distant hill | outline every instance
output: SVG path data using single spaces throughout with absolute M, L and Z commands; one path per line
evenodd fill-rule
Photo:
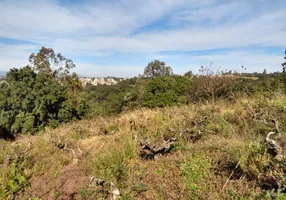
M 6 76 L 7 72 L 8 71 L 0 71 L 0 76 Z

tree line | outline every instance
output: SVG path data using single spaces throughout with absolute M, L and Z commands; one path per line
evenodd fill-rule
M 285 92 L 286 81 L 285 73 L 274 74 L 270 75 L 264 73 L 256 79 L 250 79 L 243 76 L 217 75 L 209 71 L 202 76 L 193 76 L 192 71 L 186 72 L 183 76 L 174 74 L 172 68 L 159 60 L 155 60 L 151 62 L 146 66 L 142 75 L 121 81 L 115 85 L 88 85 L 83 88 L 76 73 L 69 72 L 76 66 L 72 60 L 65 58 L 62 54 L 57 54 L 50 48 L 42 47 L 37 54 L 31 54 L 29 58 L 30 64 L 22 68 L 18 69 L 14 68 L 9 71 L 4 82 L 0 83 L 0 138 L 12 138 L 19 133 L 26 133 L 33 134 L 43 130 L 47 126 L 52 127 L 56 127 L 61 123 L 82 119 L 84 117 L 92 117 L 102 115 L 112 115 L 117 114 L 125 110 L 143 107 L 147 107 L 151 108 L 185 104 L 206 101 L 214 101 L 218 99 L 233 99 L 235 95 L 243 94 L 250 95 L 270 95 L 274 92 Z M 285 65 L 282 64 L 284 70 Z

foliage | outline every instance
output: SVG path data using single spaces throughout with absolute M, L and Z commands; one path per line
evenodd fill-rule
M 13 162 L 9 167 L 7 171 L 2 171 L 0 182 L 0 197 L 3 199 L 8 199 L 10 196 L 11 200 L 13 196 L 18 192 L 22 190 L 26 187 L 29 186 L 29 182 L 28 181 L 24 175 L 23 169 L 19 162 L 13 161 Z
M 190 70 L 183 75 L 191 78 L 193 76 L 193 72 Z
M 182 171 L 184 178 L 184 183 L 185 187 L 187 187 L 189 191 L 189 198 L 192 199 L 200 199 L 200 192 L 201 192 L 206 188 L 203 188 L 203 184 L 199 184 L 205 181 L 202 180 L 208 176 L 208 171 L 211 166 L 210 160 L 206 157 L 203 155 L 195 154 L 192 158 L 184 163 L 183 163 L 182 167 Z
M 158 60 L 155 60 L 151 62 L 145 67 L 143 76 L 145 77 L 149 77 L 153 78 L 159 76 L 171 76 L 173 73 L 173 71 L 171 67 L 170 66 L 166 66 L 165 63 Z
M 283 74 L 274 74 L 276 75 L 266 74 L 268 75 L 260 76 L 257 80 L 242 78 L 238 79 L 234 85 L 233 86 L 233 91 L 236 93 L 251 95 L 256 94 L 264 94 L 282 91 L 284 90 L 284 78 Z
M 53 77 L 61 78 L 62 79 L 66 78 L 69 73 L 69 70 L 75 67 L 71 59 L 67 59 L 59 53 L 56 55 L 53 49 L 51 48 L 42 47 L 37 54 L 33 53 L 30 55 L 29 60 L 34 71 L 37 72 L 45 72 L 49 74 Z
M 235 84 L 237 80 L 235 77 L 229 76 L 197 76 L 192 79 L 193 83 L 188 89 L 187 96 L 188 94 L 188 101 L 191 102 L 210 100 L 215 101 L 213 100 L 219 99 L 226 98 L 230 97 L 233 93 L 233 87 Z
M 55 194 L 58 198 L 75 199 L 105 199 L 110 198 L 110 182 L 114 183 L 122 195 L 123 199 L 273 199 L 285 199 L 285 190 L 264 189 L 265 185 L 275 178 L 279 183 L 285 183 L 285 163 L 277 163 L 265 150 L 263 139 L 265 135 L 258 128 L 266 122 L 270 125 L 272 117 L 277 115 L 281 130 L 285 130 L 285 114 L 281 111 L 285 103 L 285 95 L 269 97 L 264 102 L 252 97 L 238 97 L 238 101 L 233 102 L 223 99 L 210 104 L 202 103 L 157 109 L 140 109 L 124 113 L 120 116 L 104 117 L 98 117 L 65 124 L 55 130 L 47 128 L 45 132 L 37 137 L 31 136 L 25 136 L 15 142 L 7 141 L 0 141 L 0 169 L 2 176 L 1 186 L 9 182 L 8 173 L 12 168 L 12 164 L 7 168 L 5 155 L 12 155 L 23 150 L 27 140 L 31 140 L 31 148 L 25 156 L 23 162 L 18 164 L 16 177 L 24 176 L 31 183 L 31 187 L 19 187 L 26 190 L 15 195 L 15 199 L 27 199 L 35 197 L 46 199 Z M 155 160 L 147 161 L 139 157 L 140 141 L 149 140 L 152 145 L 158 147 L 171 137 L 179 138 L 176 146 L 170 153 L 156 156 Z M 90 187 L 88 180 L 91 175 L 104 181 L 103 186 L 96 186 Z M 195 140 L 191 139 L 199 130 L 202 137 Z M 74 153 L 78 155 L 78 165 L 73 165 Z M 255 113 L 262 113 L 261 117 L 259 121 L 254 120 Z M 66 144 L 66 148 L 55 145 L 59 141 Z M 80 149 L 83 154 L 78 154 Z M 67 174 L 73 175 L 67 178 Z M 206 123 L 201 121 L 207 119 Z
M 176 75 L 172 75 L 172 69 L 159 60 L 156 60 L 148 64 L 144 71 L 144 75 L 140 77 L 122 81 L 115 85 L 102 85 L 92 86 L 90 85 L 85 88 L 86 96 L 90 108 L 89 116 L 117 114 L 127 109 L 132 109 L 145 106 L 148 107 L 160 107 L 204 101 L 215 101 L 221 99 L 227 99 L 234 100 L 237 95 L 262 95 L 269 96 L 275 92 L 280 92 L 285 90 L 286 78 L 283 74 L 277 73 L 256 73 L 232 74 L 231 71 L 225 72 L 219 72 L 215 73 L 211 66 L 202 66 L 200 71 L 202 75 L 193 75 L 191 71 L 186 72 L 184 76 Z
M 73 67 L 72 61 L 66 59 L 59 54 L 55 58 L 53 50 L 42 47 L 40 51 L 37 55 L 31 54 L 30 59 L 32 66 L 28 66 L 18 69 L 14 68 L 9 71 L 6 78 L 7 84 L 0 89 L 0 123 L 1 137 L 5 137 L 5 134 L 10 133 L 33 133 L 38 131 L 48 125 L 55 126 L 59 123 L 69 121 L 75 119 L 79 119 L 85 112 L 86 107 L 80 93 L 81 89 L 81 85 L 77 78 L 76 74 L 69 75 L 69 69 Z M 65 68 L 61 68 L 63 60 L 65 62 Z
M 120 147 L 112 147 L 107 154 L 102 153 L 98 158 L 94 164 L 94 170 L 96 177 L 100 177 L 108 181 L 115 181 L 119 183 L 120 183 L 120 187 L 127 187 L 128 185 L 126 182 L 130 176 L 130 172 L 128 164 L 129 164 L 130 160 L 134 158 L 135 148 L 134 143 L 131 141 L 125 138 L 125 144 L 119 148 Z
M 134 85 L 136 81 L 136 79 L 127 79 L 120 82 L 115 85 L 106 85 L 88 86 L 85 88 L 86 98 L 89 107 L 91 108 L 89 113 L 87 113 L 91 116 L 104 115 L 116 114 L 120 113 L 123 109 L 123 108 L 128 102 L 132 101 L 130 95 Z
M 186 103 L 187 97 L 186 99 L 185 92 L 186 88 L 187 88 L 191 81 L 188 77 L 178 76 L 176 77 L 156 77 L 150 81 L 146 87 L 145 95 L 144 100 L 144 105 L 150 107 L 159 107 L 168 106 L 181 103 Z
M 130 91 L 125 94 L 124 99 L 128 108 L 135 108 L 142 107 L 144 103 L 144 101 L 145 89 L 150 81 L 150 79 L 146 78 L 138 78 L 135 83 L 131 89 Z
M 286 73 L 286 62 L 285 62 L 281 64 L 283 68 L 283 73 Z M 285 55 L 284 59 L 286 60 L 286 49 L 285 51 Z

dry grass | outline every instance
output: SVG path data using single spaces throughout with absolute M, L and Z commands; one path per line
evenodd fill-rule
M 258 173 L 254 175 L 259 177 L 260 169 L 247 169 L 256 166 L 249 162 L 249 152 L 253 149 L 251 145 L 258 145 L 263 138 L 263 130 L 272 129 L 253 121 L 249 111 L 258 107 L 266 109 L 268 113 L 272 114 L 284 106 L 285 96 L 276 97 L 272 99 L 266 99 L 264 103 L 259 100 L 251 99 L 240 99 L 233 102 L 222 101 L 206 104 L 187 105 L 158 109 L 140 109 L 133 111 L 128 111 L 118 116 L 110 117 L 101 117 L 65 124 L 56 129 L 48 129 L 36 136 L 22 136 L 14 142 L 0 141 L 0 167 L 2 172 L 0 179 L 2 184 L 8 181 L 7 170 L 3 170 L 7 165 L 5 155 L 13 156 L 18 151 L 22 151 L 31 140 L 31 149 L 20 164 L 23 169 L 23 174 L 31 184 L 15 194 L 21 199 L 37 198 L 46 199 L 103 199 L 107 197 L 88 186 L 88 177 L 92 176 L 116 183 L 122 194 L 122 199 L 260 199 L 266 198 L 254 177 L 251 179 L 248 173 Z M 194 121 L 207 116 L 206 125 L 197 127 L 203 131 L 202 137 L 196 142 L 186 139 L 179 139 L 175 148 L 169 154 L 157 157 L 153 160 L 144 160 L 138 156 L 139 142 L 148 136 L 153 144 L 157 144 L 172 137 L 180 138 L 180 133 L 187 128 L 192 128 Z M 73 155 L 71 151 L 59 148 L 53 143 L 59 140 L 69 148 L 75 151 L 79 148 L 83 153 L 78 155 L 78 164 L 73 164 Z M 11 194 L 6 187 L 6 191 L 1 190 L 6 196 L 2 194 L 2 199 L 11 198 Z M 269 157 L 262 156 L 259 161 L 266 162 Z M 285 119 L 285 113 L 279 117 L 281 124 Z M 237 163 L 242 163 L 241 167 L 237 168 Z M 268 112 L 267 108 L 276 109 Z M 74 174 L 69 178 L 68 172 Z

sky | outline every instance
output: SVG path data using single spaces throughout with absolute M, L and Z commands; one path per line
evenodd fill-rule
M 269 72 L 281 71 L 286 43 L 286 0 L 280 0 L 144 0 L 27 0 L 23 1 L 15 0 L 0 0 L 0 71 L 6 71 L 14 67 L 18 68 L 29 64 L 28 59 L 31 53 L 36 53 L 43 46 L 52 48 L 57 52 L 61 52 L 64 56 L 73 60 L 76 65 L 75 71 L 82 76 L 88 76 L 101 77 L 105 76 L 128 77 L 133 77 L 143 73 L 145 66 L 155 58 L 165 62 L 177 74 L 183 74 L 191 69 L 196 74 L 201 66 L 208 66 L 211 62 L 214 69 L 241 71 L 241 65 L 245 67 L 247 72 L 261 72 L 265 69 Z

